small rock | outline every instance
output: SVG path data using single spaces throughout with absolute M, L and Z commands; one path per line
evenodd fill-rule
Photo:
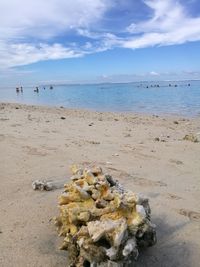
M 33 190 L 48 191 L 54 190 L 53 189 L 53 185 L 51 183 L 44 180 L 43 181 L 39 180 L 35 180 L 32 184 L 32 186 Z
M 192 134 L 187 134 L 189 135 L 184 135 L 186 136 L 182 139 L 185 140 L 190 141 L 195 143 L 199 142 L 198 138 Z
M 66 118 L 62 116 L 60 119 L 65 120 Z
M 97 141 L 90 141 L 89 143 L 93 144 L 97 144 L 96 145 L 101 143 Z
M 15 109 L 19 109 L 19 107 L 15 107 Z
M 175 124 L 179 124 L 179 122 L 177 121 L 172 122 Z
M 95 124 L 92 122 L 87 126 L 93 126 Z
M 159 142 L 161 140 L 159 139 L 161 138 L 158 137 L 154 138 L 154 140 L 155 141 Z

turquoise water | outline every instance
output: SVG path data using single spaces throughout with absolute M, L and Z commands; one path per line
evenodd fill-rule
M 188 116 L 200 116 L 200 81 L 184 81 L 182 82 L 147 82 L 118 84 L 69 85 L 56 86 L 51 90 L 48 85 L 44 88 L 39 86 L 39 92 L 34 92 L 34 88 L 23 87 L 23 93 L 19 92 L 17 95 L 15 88 L 0 88 L 0 102 L 13 102 L 29 104 L 55 106 L 62 106 L 70 108 L 74 108 L 87 109 L 99 111 L 132 112 L 154 114 L 168 114 Z M 158 83 L 160 87 L 156 87 Z

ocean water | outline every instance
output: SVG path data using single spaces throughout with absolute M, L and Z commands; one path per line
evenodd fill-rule
M 71 108 L 87 109 L 91 110 L 102 111 L 127 112 L 142 113 L 162 115 L 164 114 L 173 115 L 178 115 L 191 117 L 200 116 L 200 81 L 183 81 L 181 82 L 145 82 L 113 84 L 115 83 L 101 84 L 73 85 L 60 85 L 54 86 L 52 90 L 47 85 L 44 90 L 43 86 L 39 86 L 39 92 L 34 92 L 34 87 L 24 87 L 22 92 L 16 93 L 15 88 L 0 88 L 0 102 L 12 102 L 37 105 L 60 106 Z

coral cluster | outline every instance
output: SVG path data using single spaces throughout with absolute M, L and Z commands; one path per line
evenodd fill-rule
M 148 203 L 148 199 L 125 190 L 122 186 L 109 175 L 103 173 L 101 167 L 94 167 L 90 169 L 81 169 L 73 164 L 72 169 L 73 174 L 71 183 L 64 185 L 64 191 L 59 198 L 59 203 L 60 215 L 55 219 L 55 223 L 58 229 L 59 234 L 65 237 L 61 248 L 68 251 L 69 259 L 69 266 L 125 266 L 131 260 L 137 259 L 138 255 L 138 249 L 143 246 L 151 246 L 155 244 L 156 238 L 155 226 L 150 222 L 150 208 Z

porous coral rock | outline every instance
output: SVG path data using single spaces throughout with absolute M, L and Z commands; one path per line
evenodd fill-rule
M 66 266 L 75 266 L 80 267 L 89 266 L 93 267 L 110 266 L 125 266 L 132 260 L 131 266 L 134 266 L 134 259 L 137 259 L 140 246 L 153 246 L 156 242 L 156 238 L 155 225 L 151 223 L 150 216 L 150 209 L 148 199 L 142 196 L 126 190 L 108 174 L 104 175 L 100 167 L 95 167 L 83 170 L 75 165 L 71 168 L 73 175 L 71 183 L 65 184 L 63 193 L 59 198 L 60 215 L 54 220 L 60 235 L 65 237 L 63 242 L 62 249 L 68 250 L 69 256 L 69 264 Z

